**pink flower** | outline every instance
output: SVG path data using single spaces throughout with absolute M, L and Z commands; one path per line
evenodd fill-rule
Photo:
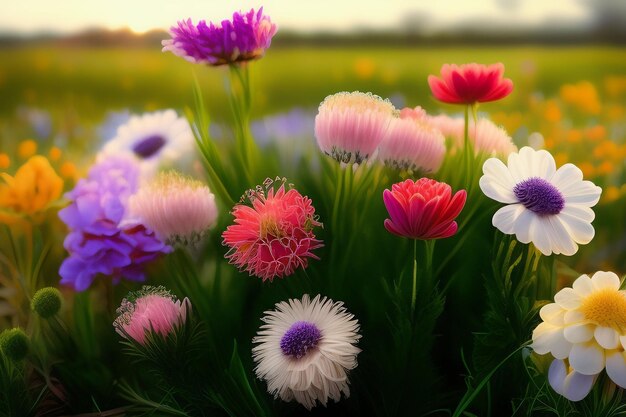
M 512 139 L 504 129 L 496 125 L 488 119 L 481 118 L 475 123 L 471 118 L 468 130 L 469 138 L 473 145 L 475 154 L 483 153 L 492 156 L 506 157 L 513 152 L 517 152 L 517 146 L 513 143 Z M 434 126 L 442 132 L 444 136 L 452 139 L 452 146 L 456 148 L 462 148 L 464 139 L 464 122 L 462 118 L 452 118 L 446 115 L 428 116 L 428 123 Z
M 394 116 L 395 108 L 390 102 L 370 93 L 357 92 L 352 93 L 342 92 L 329 96 L 322 102 L 315 120 L 315 135 L 321 150 L 326 154 L 343 163 L 360 163 L 369 158 L 376 149 L 383 138 L 390 122 Z
M 436 129 L 425 122 L 425 112 L 423 116 L 411 109 L 404 109 L 400 114 L 402 118 L 394 118 L 391 122 L 384 138 L 379 147 L 378 158 L 387 165 L 397 169 L 425 172 L 433 172 L 438 170 L 443 160 L 446 150 L 444 136 Z
M 474 63 L 459 66 L 452 64 L 444 64 L 441 70 L 441 78 L 431 75 L 427 79 L 434 97 L 443 102 L 455 104 L 473 104 L 477 102 L 486 102 L 499 100 L 510 94 L 513 89 L 512 80 L 503 78 L 504 65 L 500 63 L 487 66 Z
M 271 184 L 267 193 L 261 187 L 248 194 L 252 206 L 237 203 L 232 212 L 235 224 L 227 227 L 223 234 L 223 244 L 229 247 L 226 257 L 230 263 L 254 276 L 271 281 L 276 277 L 280 278 L 293 274 L 298 267 L 307 268 L 309 258 L 320 259 L 311 251 L 322 246 L 322 242 L 314 237 L 313 228 L 322 224 L 316 220 L 315 210 L 310 199 L 301 195 L 295 188 L 285 191 L 284 183 L 275 191 Z
M 140 187 L 139 191 L 130 198 L 130 213 L 129 218 L 137 220 L 153 231 L 164 241 L 171 245 L 178 244 L 188 245 L 198 242 L 209 228 L 215 224 L 218 212 L 214 196 L 206 185 L 199 181 L 185 177 L 173 171 L 169 171 L 160 174 L 154 181 Z
M 191 309 L 190 301 L 186 298 L 181 302 L 162 286 L 156 287 L 144 286 L 140 291 L 132 293 L 123 299 L 120 306 L 117 310 L 118 316 L 113 324 L 117 332 L 122 336 L 126 338 L 130 337 L 142 345 L 146 343 L 146 335 L 150 332 L 165 337 L 173 331 L 175 327 L 186 322 L 187 311 Z
M 463 208 L 466 200 L 466 190 L 461 190 L 452 195 L 451 188 L 448 184 L 425 178 L 414 181 L 409 179 L 393 185 L 391 190 L 385 190 L 383 194 L 384 202 L 391 218 L 385 220 L 384 225 L 388 231 L 402 237 L 425 240 L 445 238 L 452 236 L 456 233 L 458 226 L 454 220 L 459 214 Z

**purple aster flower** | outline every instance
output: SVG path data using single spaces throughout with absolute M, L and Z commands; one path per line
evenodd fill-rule
M 171 27 L 170 32 L 171 39 L 162 41 L 163 51 L 169 51 L 193 63 L 204 63 L 215 66 L 257 59 L 263 56 L 266 49 L 270 46 L 272 38 L 276 32 L 277 26 L 271 22 L 270 17 L 264 16 L 262 6 L 257 13 L 252 8 L 248 13 L 234 12 L 232 20 L 223 20 L 220 25 L 208 24 L 203 19 L 195 26 L 191 19 L 178 22 L 178 26 Z
M 71 229 L 64 242 L 64 246 L 70 255 L 62 264 L 60 268 L 61 284 L 73 285 L 77 291 L 83 291 L 89 287 L 99 273 L 112 277 L 114 282 L 118 282 L 122 277 L 130 280 L 141 281 L 145 278 L 143 270 L 146 263 L 172 250 L 141 224 L 122 224 L 127 207 L 129 197 L 138 190 L 140 170 L 136 162 L 126 157 L 112 157 L 101 162 L 92 167 L 87 178 L 79 181 L 74 189 L 66 195 L 71 204 L 59 212 L 59 217 Z

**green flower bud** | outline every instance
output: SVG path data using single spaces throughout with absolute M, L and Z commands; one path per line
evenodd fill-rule
M 25 358 L 29 349 L 29 339 L 22 329 L 18 328 L 4 330 L 0 335 L 0 350 L 9 358 L 14 361 L 19 361 Z
M 53 287 L 46 287 L 37 291 L 33 297 L 31 303 L 31 309 L 37 313 L 40 316 L 45 319 L 49 318 L 57 314 L 61 307 L 62 303 L 62 296 L 59 290 Z

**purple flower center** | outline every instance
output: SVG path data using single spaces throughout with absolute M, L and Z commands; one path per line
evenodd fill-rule
M 132 149 L 137 156 L 144 159 L 151 157 L 155 154 L 165 145 L 166 141 L 161 135 L 156 134 L 147 137 L 140 141 L 135 144 Z
M 315 347 L 321 338 L 321 332 L 314 324 L 304 321 L 299 321 L 294 323 L 284 335 L 279 343 L 283 354 L 299 359 L 306 355 L 308 350 Z
M 513 191 L 519 202 L 523 204 L 528 209 L 540 215 L 554 215 L 560 213 L 564 206 L 565 202 L 563 196 L 557 188 L 549 182 L 541 178 L 536 177 L 532 177 L 515 185 Z

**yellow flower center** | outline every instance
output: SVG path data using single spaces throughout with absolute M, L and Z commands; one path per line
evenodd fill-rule
M 266 214 L 261 218 L 260 225 L 260 237 L 265 238 L 269 235 L 279 238 L 283 236 L 283 232 L 279 226 L 278 222 L 275 216 L 270 214 Z
M 613 328 L 623 334 L 626 334 L 626 294 L 622 291 L 617 291 L 610 289 L 605 289 L 595 292 L 586 297 L 582 302 L 581 309 L 586 319 L 596 323 L 600 326 Z

